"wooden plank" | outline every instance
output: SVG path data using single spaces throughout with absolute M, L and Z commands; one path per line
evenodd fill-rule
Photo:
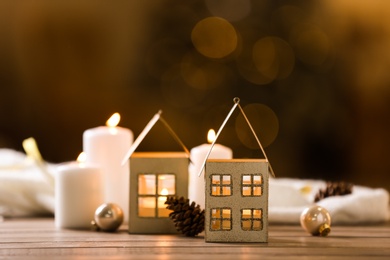
M 289 259 L 302 258 L 324 258 L 331 257 L 336 259 L 357 258 L 380 258 L 387 259 L 390 255 L 390 223 L 374 226 L 338 226 L 332 227 L 332 231 L 328 237 L 314 237 L 304 232 L 300 226 L 290 226 L 270 225 L 269 243 L 206 243 L 203 236 L 192 238 L 179 235 L 141 235 L 127 234 L 127 226 L 122 226 L 118 232 L 108 233 L 85 230 L 63 230 L 55 229 L 53 218 L 43 219 L 7 219 L 0 223 L 0 259 L 23 259 L 27 258 L 32 259 L 67 259 L 71 258 L 84 259 L 126 259 L 130 258 L 141 259 L 197 259 L 201 258 L 214 259 L 234 259 L 241 258 L 250 259 L 269 258 L 267 259 L 289 257 Z

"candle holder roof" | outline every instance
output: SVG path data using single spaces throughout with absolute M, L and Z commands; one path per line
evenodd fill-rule
M 264 149 L 251 124 L 240 104 L 239 105 L 240 99 L 236 96 L 233 100 L 234 104 L 230 111 L 223 122 L 216 135 L 214 140 L 211 145 L 209 150 L 205 158 L 201 168 L 198 174 L 199 178 L 200 177 L 206 164 L 206 163 L 219 136 L 224 127 L 236 108 L 237 107 L 238 107 L 248 125 L 258 144 L 265 158 L 265 159 L 268 163 L 270 172 L 273 177 L 275 177 L 275 175 L 271 165 L 268 159 Z
M 140 134 L 131 146 L 123 159 L 122 164 L 124 164 L 132 155 L 139 145 L 143 140 L 145 137 L 158 121 L 159 121 L 163 124 L 174 139 L 183 149 L 189 159 L 190 155 L 190 152 L 175 132 L 165 120 L 161 115 L 163 110 L 159 110 L 152 118 L 148 123 Z

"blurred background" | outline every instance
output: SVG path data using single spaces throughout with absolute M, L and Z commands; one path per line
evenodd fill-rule
M 277 176 L 285 177 L 348 181 L 357 184 L 390 189 L 390 39 L 390 2 L 378 0 L 307 1 L 267 0 L 252 1 L 248 0 L 193 0 L 105 1 L 101 0 L 67 1 L 23 1 L 1 0 L 0 6 L 0 147 L 22 151 L 22 141 L 30 136 L 36 139 L 43 157 L 50 162 L 57 163 L 75 159 L 82 149 L 82 134 L 86 129 L 102 125 L 116 111 L 123 117 L 119 125 L 131 129 L 136 137 L 159 109 L 163 109 L 163 116 L 189 149 L 206 142 L 207 131 L 211 128 L 218 129 L 232 106 L 234 97 L 240 97 L 241 104 L 259 136 Z M 218 142 L 231 147 L 236 158 L 254 158 L 262 156 L 242 116 L 237 109 L 223 131 Z M 181 149 L 159 123 L 150 133 L 138 149 L 148 151 Z

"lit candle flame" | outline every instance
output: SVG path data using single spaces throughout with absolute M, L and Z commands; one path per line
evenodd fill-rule
M 211 143 L 215 140 L 215 136 L 216 134 L 214 130 L 212 129 L 211 128 L 208 132 L 207 139 L 209 143 Z
M 120 120 L 120 115 L 119 113 L 115 113 L 106 121 L 106 125 L 110 127 L 114 127 L 117 126 Z
M 86 153 L 85 152 L 81 152 L 77 158 L 77 162 L 82 163 L 86 162 Z
M 164 202 L 168 199 L 167 198 L 166 196 L 170 193 L 169 192 L 167 188 L 163 188 L 160 193 L 161 196 L 158 197 L 158 208 L 165 208 Z
M 169 193 L 167 188 L 163 188 L 161 191 L 161 195 L 168 195 Z

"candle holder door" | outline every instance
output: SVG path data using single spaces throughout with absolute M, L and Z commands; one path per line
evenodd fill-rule
M 129 155 L 130 159 L 130 182 L 129 229 L 129 233 L 138 234 L 163 234 L 178 233 L 173 223 L 169 218 L 170 210 L 166 209 L 165 202 L 168 196 L 187 196 L 188 192 L 188 176 L 189 154 L 188 150 L 169 126 L 158 113 L 158 119 L 154 121 L 153 125 L 149 127 L 148 131 L 158 120 L 162 121 L 174 138 L 182 145 L 184 152 L 134 152 Z M 143 137 L 147 134 L 141 133 Z M 136 150 L 133 146 L 132 151 Z

